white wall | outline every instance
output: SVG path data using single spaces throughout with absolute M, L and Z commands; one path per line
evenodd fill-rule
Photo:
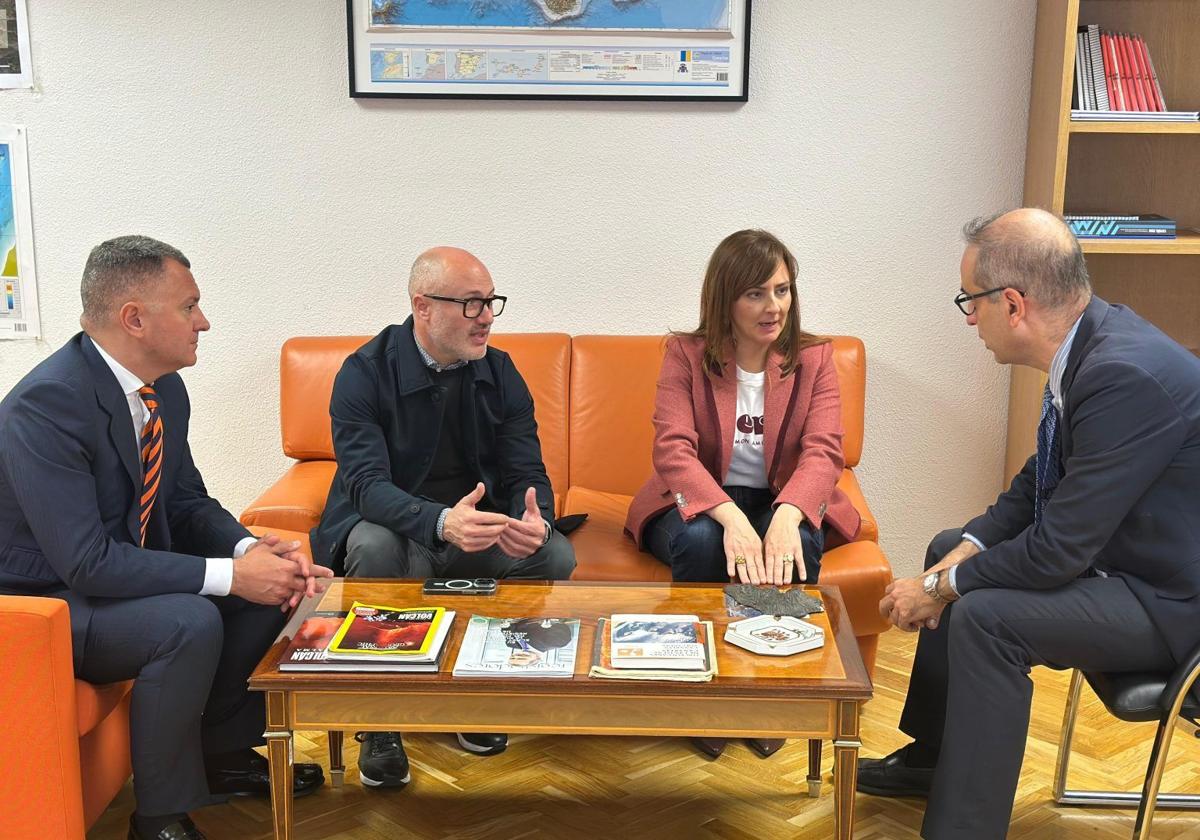
M 918 570 L 927 540 L 940 528 L 960 524 L 994 497 L 1000 481 L 1008 380 L 949 301 L 958 288 L 959 228 L 967 218 L 1020 203 L 1035 1 L 757 0 L 754 12 L 750 102 L 743 104 L 356 101 L 347 96 L 345 13 L 340 0 L 158 2 L 29 0 L 36 88 L 0 92 L 0 121 L 27 124 L 43 343 L 0 343 L 0 394 L 77 330 L 79 276 L 89 248 L 110 236 L 137 232 L 169 241 L 190 256 L 214 330 L 202 339 L 200 364 L 185 373 L 193 399 L 192 445 L 210 488 L 235 514 L 283 471 L 277 413 L 277 358 L 281 341 L 296 334 L 369 333 L 408 314 L 401 288 L 414 254 L 433 243 L 456 243 L 481 255 L 511 303 L 498 326 L 508 331 L 651 333 L 694 326 L 702 267 L 716 242 L 736 228 L 761 225 L 778 233 L 800 258 L 804 323 L 814 331 L 858 334 L 868 347 L 867 436 L 860 478 L 881 524 L 883 544 L 899 574 Z

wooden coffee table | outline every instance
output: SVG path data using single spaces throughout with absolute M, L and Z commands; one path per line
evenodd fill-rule
M 823 599 L 826 612 L 809 618 L 826 629 L 825 647 L 787 657 L 760 656 L 721 641 L 728 622 L 721 585 L 502 581 L 495 596 L 423 596 L 420 582 L 355 579 L 334 581 L 319 603 L 320 610 L 347 610 L 354 600 L 399 606 L 439 605 L 458 611 L 441 670 L 438 674 L 279 672 L 277 661 L 302 620 L 319 606 L 316 598 L 303 605 L 252 675 L 249 687 L 266 693 L 267 728 L 275 838 L 293 838 L 292 786 L 293 730 L 328 730 L 332 783 L 340 786 L 343 776 L 342 731 L 463 732 L 794 738 L 810 739 L 809 796 L 820 794 L 820 739 L 834 740 L 834 797 L 836 837 L 852 838 L 861 703 L 871 698 L 872 689 L 837 587 L 815 587 L 807 590 Z M 614 613 L 691 613 L 714 622 L 719 675 L 709 684 L 589 679 L 596 620 Z M 473 614 L 501 617 L 580 617 L 581 631 L 575 675 L 572 679 L 454 678 L 450 675 L 468 618 Z

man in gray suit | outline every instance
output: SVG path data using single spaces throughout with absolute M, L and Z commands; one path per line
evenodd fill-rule
M 134 679 L 130 717 L 132 759 L 137 807 L 128 832 L 131 840 L 196 840 L 203 837 L 186 813 L 220 796 L 269 792 L 266 761 L 249 747 L 263 742 L 263 698 L 247 691 L 246 679 L 281 629 L 287 609 L 319 589 L 318 579 L 333 574 L 275 536 L 257 540 L 208 494 L 187 443 L 190 403 L 178 370 L 195 364 L 199 335 L 208 329 L 188 260 L 175 248 L 145 237 L 126 236 L 100 244 L 89 255 L 81 286 L 84 331 L 33 369 L 0 401 L 0 593 L 60 598 L 69 604 L 75 675 L 94 684 Z M 318 765 L 296 765 L 295 793 L 312 791 L 324 780 Z
M 921 632 L 900 728 L 915 741 L 882 759 L 860 761 L 858 790 L 879 795 L 928 795 L 924 838 L 1004 838 L 1009 823 L 1029 724 L 1032 666 L 1110 671 L 1169 670 L 1200 642 L 1200 567 L 1197 542 L 1200 525 L 1200 360 L 1136 314 L 1093 295 L 1079 244 L 1061 219 L 1040 210 L 1022 209 L 968 224 L 961 267 L 962 289 L 955 301 L 1000 363 L 1026 365 L 1049 373 L 1036 452 L 990 508 L 962 528 L 939 533 L 928 549 L 925 575 L 892 583 L 879 609 L 901 629 Z

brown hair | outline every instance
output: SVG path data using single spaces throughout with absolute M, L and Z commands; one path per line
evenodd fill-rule
M 791 304 L 781 333 L 771 349 L 783 356 L 782 370 L 783 376 L 793 372 L 798 363 L 800 352 L 808 347 L 831 340 L 801 330 L 796 286 L 797 266 L 795 258 L 783 243 L 771 233 L 757 229 L 747 229 L 730 234 L 717 246 L 708 263 L 702 288 L 700 325 L 694 330 L 674 334 L 701 339 L 705 343 L 704 368 L 712 375 L 720 375 L 726 350 L 734 345 L 731 314 L 734 303 L 743 293 L 768 281 L 781 263 L 785 266 L 790 280 Z

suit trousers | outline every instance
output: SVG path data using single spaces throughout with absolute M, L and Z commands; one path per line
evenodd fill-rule
M 348 535 L 345 561 L 346 577 L 423 579 L 433 577 L 488 577 L 502 579 L 568 580 L 575 568 L 574 551 L 567 538 L 557 531 L 553 532 L 548 543 L 526 558 L 511 558 L 495 546 L 480 552 L 465 552 L 450 543 L 436 550 L 401 536 L 385 527 L 362 520 L 353 527 Z
M 1032 687 L 1029 675 L 1033 665 L 1103 671 L 1168 670 L 1174 666 L 1167 644 L 1127 584 L 1120 577 L 1082 577 L 1052 590 L 983 589 L 972 591 L 945 609 L 937 630 L 921 630 L 900 728 L 915 739 L 940 751 L 921 835 L 929 840 L 1005 838 L 1007 832 L 1028 733 Z M 932 566 L 961 541 L 961 529 L 941 532 L 929 546 L 925 568 Z
M 262 696 L 248 691 L 247 679 L 284 625 L 286 617 L 278 608 L 253 604 L 237 597 L 210 597 L 181 593 L 129 599 L 90 598 L 68 591 L 53 594 L 68 602 L 72 629 L 75 673 L 81 680 L 101 684 L 133 679 L 130 719 L 132 761 L 137 811 L 146 817 L 183 813 L 212 803 L 206 782 L 204 756 L 247 748 L 263 743 L 265 712 Z

